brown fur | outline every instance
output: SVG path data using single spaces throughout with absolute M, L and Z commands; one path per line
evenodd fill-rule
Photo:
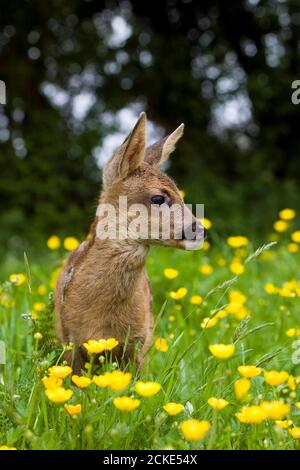
M 136 344 L 138 348 L 137 362 L 140 364 L 145 351 L 150 344 L 153 326 L 153 319 L 151 311 L 151 289 L 145 270 L 145 264 L 150 242 L 149 240 L 102 240 L 96 237 L 97 215 L 90 231 L 90 238 L 82 243 L 69 257 L 60 275 L 56 289 L 55 302 L 58 334 L 63 343 L 74 342 L 78 349 L 74 367 L 78 372 L 85 362 L 85 353 L 82 344 L 90 339 L 96 339 L 114 337 L 119 341 L 120 345 L 116 351 L 116 355 L 119 359 L 124 354 L 123 347 L 126 342 L 125 360 L 132 359 Z M 108 202 L 117 206 L 119 195 L 127 195 L 129 204 L 136 203 L 143 203 L 150 208 L 150 197 L 157 194 L 167 193 L 172 201 L 184 205 L 175 183 L 159 170 L 159 166 L 175 148 L 175 143 L 182 134 L 182 127 L 178 128 L 172 135 L 145 150 L 146 134 L 146 117 L 143 113 L 134 129 L 104 169 L 103 176 L 103 189 L 100 195 L 99 203 Z M 172 239 L 154 242 L 171 246 L 183 247 L 181 241 Z

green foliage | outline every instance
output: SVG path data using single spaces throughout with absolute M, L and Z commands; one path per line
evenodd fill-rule
M 152 283 L 154 298 L 155 329 L 154 340 L 159 337 L 166 339 L 169 347 L 168 352 L 161 352 L 151 347 L 139 377 L 133 376 L 133 383 L 123 391 L 116 392 L 91 385 L 83 391 L 73 386 L 69 375 L 64 381 L 64 387 L 73 389 L 74 394 L 69 403 L 82 403 L 83 413 L 71 418 L 61 405 L 54 404 L 46 397 L 41 379 L 52 364 L 63 363 L 61 348 L 52 343 L 53 313 L 51 298 L 52 273 L 60 262 L 60 253 L 52 253 L 41 261 L 30 263 L 30 282 L 17 286 L 7 281 L 2 286 L 0 301 L 0 337 L 7 343 L 7 364 L 1 369 L 0 392 L 1 405 L 0 416 L 0 444 L 29 449 L 161 449 L 165 448 L 184 449 L 294 449 L 298 446 L 287 431 L 276 427 L 272 419 L 256 426 L 241 424 L 235 415 L 244 404 L 258 404 L 263 400 L 283 400 L 292 407 L 286 419 L 292 419 L 294 426 L 300 426 L 300 416 L 296 404 L 299 400 L 299 383 L 294 391 L 286 384 L 275 387 L 266 384 L 262 375 L 252 380 L 251 397 L 245 402 L 238 402 L 235 396 L 233 384 L 240 376 L 236 368 L 242 364 L 254 364 L 268 370 L 286 370 L 295 377 L 300 375 L 299 364 L 292 360 L 295 338 L 285 335 L 289 328 L 299 328 L 299 290 L 294 286 L 298 273 L 299 253 L 290 254 L 287 248 L 290 239 L 284 234 L 277 245 L 267 245 L 259 249 L 251 243 L 243 250 L 234 250 L 221 242 L 213 234 L 210 240 L 212 248 L 195 252 L 182 252 L 169 249 L 153 248 L 148 261 L 148 271 Z M 130 413 L 121 412 L 114 407 L 113 400 L 118 395 L 136 395 L 133 388 L 136 380 L 154 380 L 162 385 L 161 392 L 150 398 L 141 398 L 141 407 Z M 210 420 L 212 427 L 205 439 L 198 442 L 189 442 L 184 439 L 177 424 L 191 418 Z M 219 319 L 213 328 L 201 328 L 204 319 L 225 309 L 230 302 L 230 293 L 238 290 L 245 297 L 246 317 L 236 312 Z M 210 355 L 208 345 L 218 343 L 234 343 L 236 347 L 235 355 L 224 361 L 220 361 Z M 32 322 L 23 318 L 24 313 L 30 314 L 36 302 L 43 302 L 45 306 L 34 323 L 34 334 L 41 333 L 43 338 L 32 335 Z M 161 407 L 171 400 L 185 405 L 184 411 L 176 417 L 167 416 Z M 211 396 L 225 398 L 230 404 L 217 414 L 206 402 Z M 246 269 L 240 276 L 230 272 L 231 260 L 239 256 Z M 279 288 L 291 280 L 286 292 L 268 294 L 264 287 L 268 282 Z M 170 298 L 169 291 L 175 291 L 180 287 L 186 287 L 189 293 L 183 298 L 176 301 Z M 163 275 L 165 267 L 178 269 L 178 276 L 171 281 Z M 208 275 L 202 274 L 198 268 L 204 264 L 210 264 L 214 270 Z M 194 306 L 189 301 L 193 295 L 202 295 L 203 302 Z M 102 372 L 115 366 L 109 361 L 102 365 Z M 43 294 L 39 288 L 41 284 L 46 288 Z

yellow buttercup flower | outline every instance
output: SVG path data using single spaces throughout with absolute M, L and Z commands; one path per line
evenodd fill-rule
M 166 339 L 162 338 L 157 338 L 155 342 L 155 347 L 158 351 L 163 352 L 167 352 L 169 348 Z
M 265 380 L 269 385 L 276 386 L 280 385 L 287 381 L 289 377 L 289 374 L 285 371 L 279 371 L 273 370 L 271 371 L 266 371 L 264 372 L 264 376 Z
M 178 270 L 171 268 L 167 268 L 165 269 L 164 270 L 164 274 L 166 278 L 171 280 L 177 278 L 179 274 Z
M 211 427 L 211 425 L 209 421 L 202 421 L 195 419 L 189 419 L 185 421 L 184 421 L 180 424 L 180 428 L 183 434 L 184 438 L 190 441 L 196 441 L 202 439 L 207 434 Z
M 60 388 L 62 385 L 62 379 L 53 375 L 49 375 L 51 376 L 46 376 L 42 378 L 42 381 L 44 385 L 45 389 L 51 389 Z
M 107 372 L 106 371 L 105 376 L 108 380 L 108 385 L 112 390 L 116 391 L 120 391 L 127 387 L 130 383 L 131 382 L 132 374 L 129 372 L 124 372 L 117 370 L 116 370 L 112 372 Z
M 272 283 L 266 283 L 264 287 L 265 292 L 268 294 L 273 295 L 271 294 L 275 294 L 277 293 L 277 289 L 275 285 Z
M 116 347 L 119 343 L 115 338 L 108 338 L 106 341 L 106 350 L 110 351 Z
M 275 422 L 277 426 L 278 426 L 283 429 L 286 429 L 293 425 L 293 421 L 289 420 L 276 420 Z
M 46 306 L 44 303 L 40 302 L 35 302 L 33 305 L 34 310 L 38 312 L 40 312 L 44 310 L 45 310 Z
M 14 285 L 19 286 L 23 285 L 26 281 L 26 276 L 22 273 L 18 273 L 16 274 L 11 274 L 9 277 L 10 283 L 11 281 Z
M 242 274 L 245 270 L 245 268 L 241 261 L 239 259 L 235 258 L 231 263 L 229 267 L 231 272 L 234 274 L 238 275 Z
M 73 393 L 74 392 L 70 389 L 66 389 L 62 387 L 58 387 L 60 388 L 50 389 L 46 389 L 45 392 L 49 400 L 56 404 L 63 403 L 67 401 L 72 397 Z
M 260 404 L 261 408 L 265 411 L 267 418 L 274 420 L 280 420 L 284 418 L 289 412 L 291 407 L 287 404 L 281 401 L 265 401 Z
M 74 237 L 68 237 L 64 239 L 64 248 L 68 251 L 72 251 L 76 249 L 79 246 L 80 242 Z
M 163 409 L 169 414 L 167 415 L 173 416 L 177 415 L 183 411 L 184 410 L 184 406 L 181 404 L 173 402 L 170 402 L 163 406 Z
M 297 402 L 296 405 L 297 408 L 300 409 L 300 402 Z
M 289 243 L 288 246 L 288 251 L 291 253 L 295 253 L 299 251 L 299 245 L 296 243 Z
M 282 297 L 291 298 L 296 296 L 295 292 L 292 292 L 290 288 L 286 286 L 282 287 L 284 288 L 279 288 L 277 289 L 277 293 Z
M 255 365 L 251 365 L 247 366 L 239 366 L 238 368 L 238 372 L 242 375 L 247 378 L 253 378 L 257 376 L 262 372 L 262 368 L 254 366 Z
M 297 386 L 295 377 L 291 375 L 290 374 L 287 382 L 287 383 L 289 387 L 292 391 L 295 391 Z
M 214 318 L 221 319 L 222 319 L 228 316 L 228 314 L 227 310 L 219 310 L 216 314 L 216 312 L 214 309 L 212 312 L 211 310 L 211 314 Z
M 234 386 L 235 395 L 238 401 L 239 400 L 240 401 L 245 399 L 251 387 L 251 383 L 249 379 L 245 378 L 243 378 L 235 381 Z
M 212 228 L 212 224 L 211 220 L 207 218 L 202 218 L 204 219 L 199 219 L 199 221 L 206 230 L 210 230 Z
M 285 231 L 289 228 L 289 224 L 285 221 L 283 220 L 277 220 L 273 225 L 275 231 L 280 233 Z
M 0 450 L 6 451 L 17 450 L 15 447 L 10 447 L 5 445 L 1 445 L 3 446 L 0 446 Z
M 227 238 L 227 243 L 230 247 L 235 248 L 240 248 L 246 246 L 249 242 L 248 238 L 244 236 L 231 236 Z
M 190 303 L 194 305 L 198 305 L 202 303 L 203 300 L 201 296 L 199 295 L 195 295 L 190 298 Z
M 292 241 L 296 243 L 300 243 L 300 230 L 296 231 L 291 234 L 291 237 Z
M 45 295 L 47 291 L 46 286 L 44 285 L 39 285 L 37 290 L 39 295 Z
M 61 245 L 61 241 L 59 237 L 55 235 L 52 235 L 47 241 L 47 245 L 50 250 L 55 250 L 59 249 Z
M 204 251 L 208 251 L 209 250 L 211 245 L 210 244 L 206 239 L 203 243 L 203 249 Z
M 70 416 L 72 416 L 80 414 L 82 412 L 82 408 L 81 404 L 73 405 L 68 404 L 64 404 L 64 407 Z
M 213 267 L 209 264 L 203 264 L 199 266 L 199 270 L 203 275 L 207 275 L 207 276 L 211 274 L 212 274 L 213 270 L 214 271 Z
M 247 298 L 243 293 L 238 290 L 233 290 L 229 292 L 229 296 L 230 304 L 238 305 L 238 306 L 242 305 L 246 302 Z M 233 313 L 232 311 L 231 313 Z
M 72 368 L 68 366 L 53 366 L 48 369 L 50 374 L 50 375 L 55 376 L 55 377 L 64 379 L 66 377 L 71 374 L 72 370 Z
M 149 381 L 148 382 L 138 381 L 135 385 L 135 391 L 140 395 L 144 397 L 150 397 L 156 394 L 160 391 L 161 387 L 162 386 L 158 383 Z
M 31 315 L 34 320 L 37 320 L 39 317 L 39 313 L 33 310 L 32 309 Z
M 259 424 L 263 422 L 267 417 L 265 411 L 259 406 L 253 405 L 255 406 L 244 406 L 239 413 L 236 413 L 236 417 L 238 418 L 241 423 L 250 424 Z
M 293 337 L 296 336 L 297 332 L 297 329 L 295 328 L 289 328 L 286 332 L 285 334 L 289 337 Z
M 280 210 L 279 215 L 280 219 L 287 221 L 293 220 L 294 219 L 296 215 L 296 211 L 292 209 L 288 208 L 287 208 Z
M 212 408 L 217 410 L 221 410 L 226 407 L 229 403 L 227 400 L 220 398 L 210 397 L 207 402 Z
M 234 309 L 236 310 L 235 311 L 231 313 L 239 320 L 242 320 L 248 316 L 250 315 L 250 313 L 248 309 L 244 306 L 240 306 Z M 229 306 L 228 306 L 229 308 L 231 307 Z
M 213 327 L 217 324 L 218 320 L 218 318 L 216 314 L 215 316 L 211 317 L 207 317 L 203 318 L 203 319 L 201 323 L 201 328 L 206 329 L 208 329 Z
M 295 439 L 300 439 L 300 427 L 295 427 L 291 429 L 289 429 L 289 434 Z
M 119 342 L 113 338 L 109 338 L 109 339 L 91 340 L 90 340 L 86 343 L 82 344 L 87 350 L 89 354 L 99 354 L 105 351 L 110 351 L 114 348 L 119 344 Z
M 109 377 L 105 375 L 98 375 L 100 376 L 95 376 L 93 377 L 93 381 L 97 386 L 101 388 L 105 388 L 108 387 L 109 383 Z
M 72 382 L 78 387 L 82 389 L 87 388 L 92 382 L 90 378 L 82 376 L 74 375 L 72 377 Z
M 51 275 L 50 286 L 53 290 L 55 288 L 58 278 L 62 268 L 60 266 L 53 271 Z
M 178 291 L 172 292 L 170 292 L 170 297 L 175 300 L 179 300 L 183 299 L 186 295 L 188 291 L 185 287 L 182 287 L 177 290 Z
M 298 281 L 296 279 L 292 279 L 289 281 L 284 282 L 283 286 L 288 287 L 286 288 L 294 289 L 298 288 Z
M 235 347 L 234 344 L 213 344 L 208 346 L 210 351 L 216 358 L 224 360 L 229 358 L 233 355 L 235 351 Z
M 113 403 L 116 408 L 122 411 L 132 411 L 139 407 L 140 405 L 140 400 L 136 399 L 126 396 L 121 396 L 123 397 L 118 397 L 113 400 Z

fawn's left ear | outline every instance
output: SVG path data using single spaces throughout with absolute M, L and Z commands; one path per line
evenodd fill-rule
M 146 114 L 142 112 L 136 124 L 131 133 L 130 133 L 111 159 L 105 166 L 103 170 L 103 181 L 104 185 L 109 185 L 118 180 L 124 179 L 138 167 L 142 162 L 144 160 L 147 132 L 147 119 Z
M 184 130 L 184 124 L 181 124 L 175 131 L 166 137 L 158 141 L 146 149 L 145 160 L 148 163 L 152 165 L 156 165 L 160 166 L 168 159 L 171 153 L 175 151 L 177 141 L 182 137 Z

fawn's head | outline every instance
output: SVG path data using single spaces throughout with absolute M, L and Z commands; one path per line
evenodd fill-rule
M 110 234 L 107 238 L 113 234 L 148 245 L 157 244 L 187 249 L 194 249 L 198 247 L 203 234 L 203 228 L 184 203 L 181 195 L 174 181 L 161 171 L 161 167 L 175 149 L 175 145 L 183 134 L 184 124 L 180 125 L 173 133 L 147 148 L 146 149 L 147 123 L 146 113 L 142 113 L 134 128 L 103 169 L 103 187 L 97 212 L 98 220 L 97 234 L 102 238 L 104 233 Z M 106 226 L 114 224 L 118 227 L 115 232 Z M 107 210 L 107 206 L 113 207 L 115 214 Z

